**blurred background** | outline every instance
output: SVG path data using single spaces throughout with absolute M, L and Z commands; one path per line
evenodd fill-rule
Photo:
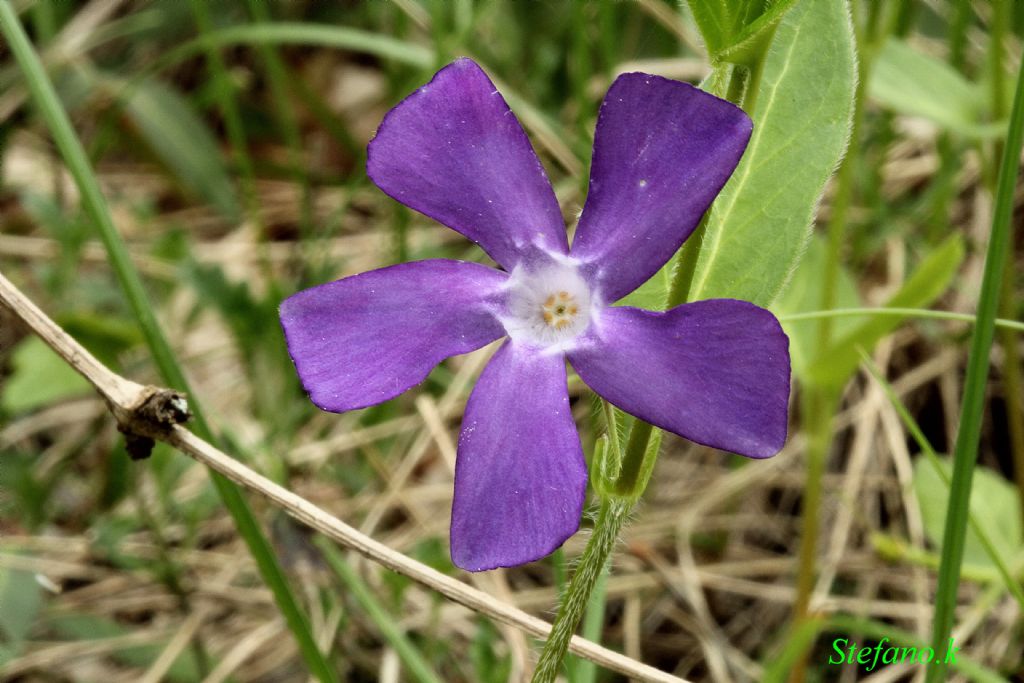
M 387 110 L 455 56 L 470 55 L 490 74 L 531 137 L 571 225 L 583 204 L 597 107 L 615 75 L 636 69 L 698 84 L 712 69 L 687 5 L 655 0 L 633 2 L 433 0 L 342 2 L 42 0 L 14 3 L 72 119 L 161 323 L 223 448 L 235 457 L 393 548 L 548 620 L 587 534 L 581 531 L 549 559 L 471 577 L 450 565 L 447 544 L 455 440 L 466 397 L 491 348 L 443 362 L 422 386 L 382 406 L 343 415 L 321 413 L 304 396 L 284 347 L 276 312 L 280 300 L 301 288 L 400 261 L 442 256 L 485 262 L 483 253 L 460 236 L 388 199 L 365 178 L 365 146 Z M 921 667 L 900 664 L 868 673 L 858 664 L 828 664 L 836 637 L 870 645 L 883 637 L 928 640 L 948 488 L 923 453 L 947 453 L 955 438 L 971 325 L 959 320 L 868 316 L 835 319 L 844 348 L 815 348 L 813 321 L 787 321 L 798 376 L 823 354 L 835 359 L 835 410 L 825 416 L 819 503 L 815 503 L 817 570 L 809 605 L 822 618 L 790 631 L 799 596 L 797 558 L 807 505 L 807 448 L 821 433 L 794 400 L 790 444 L 777 458 L 753 464 L 667 435 L 651 485 L 587 616 L 587 636 L 637 659 L 690 680 L 771 680 L 806 655 L 808 681 L 915 680 Z M 0 307 L 0 679 L 24 681 L 305 681 L 310 676 L 290 633 L 201 465 L 161 444 L 147 461 L 132 462 L 101 398 L 6 310 Z M 1024 3 L 860 0 L 852 6 L 861 71 L 853 146 L 821 201 L 808 254 L 772 308 L 782 317 L 818 310 L 829 261 L 825 232 L 842 234 L 836 308 L 899 306 L 974 314 L 990 224 L 996 164 L 1020 54 Z M 538 643 L 352 554 L 327 553 L 281 512 L 252 495 L 253 506 L 340 681 L 517 681 L 532 667 Z M 142 383 L 161 383 L 138 326 L 8 45 L 0 44 L 0 270 L 114 371 Z M 1024 447 L 1019 333 L 1000 331 L 994 349 L 971 513 L 1017 578 L 1024 563 L 1021 529 Z M 969 534 L 954 635 L 963 662 L 954 679 L 1023 681 L 1021 609 L 977 536 Z M 1021 321 L 1021 223 L 1017 217 L 1000 316 Z M 603 431 L 590 391 L 573 376 L 570 389 L 585 446 Z M 573 661 L 567 681 L 616 681 L 623 677 Z

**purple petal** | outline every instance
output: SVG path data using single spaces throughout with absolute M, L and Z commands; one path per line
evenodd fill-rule
M 555 195 L 522 127 L 485 73 L 472 60 L 461 58 L 437 72 L 432 81 L 406 98 L 388 113 L 368 148 L 367 174 L 386 194 L 459 232 L 480 245 L 499 265 L 511 271 L 531 244 L 564 255 L 567 251 L 566 230 Z
M 451 552 L 454 563 L 465 570 L 478 571 L 527 563 L 549 554 L 578 529 L 586 489 L 587 473 L 579 437 L 570 411 L 564 357 L 560 354 L 544 355 L 525 345 L 508 342 L 500 348 L 484 370 L 469 399 L 463 419 L 457 458 L 451 530 Z
M 303 385 L 313 402 L 325 411 L 340 412 L 361 408 L 389 400 L 424 380 L 434 366 L 447 357 L 475 350 L 504 335 L 504 329 L 493 315 L 508 275 L 478 264 L 439 259 L 401 264 L 360 274 L 299 292 L 282 302 L 279 313 L 290 353 Z
M 569 353 L 569 360 L 580 376 L 595 392 L 625 411 L 652 424 L 702 444 L 756 458 L 773 456 L 783 447 L 786 438 L 790 372 L 788 339 L 771 312 L 744 301 L 717 299 L 686 304 L 661 313 L 626 307 L 606 308 L 579 348 Z
M 739 107 L 684 83 L 641 73 L 622 74 L 609 89 L 598 115 L 588 195 L 570 253 L 586 262 L 592 262 L 603 299 L 611 303 L 628 294 L 659 270 L 692 232 L 742 157 L 752 130 L 752 121 Z

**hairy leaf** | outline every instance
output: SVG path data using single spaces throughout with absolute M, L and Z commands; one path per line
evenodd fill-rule
M 739 64 L 748 64 L 761 56 L 773 34 L 773 30 L 789 10 L 796 4 L 797 0 L 776 0 L 763 7 L 764 12 L 758 16 L 749 18 L 749 22 L 739 28 L 738 32 L 731 45 L 722 50 L 715 55 L 715 60 Z
M 852 30 L 846 2 L 801 2 L 781 21 L 768 54 L 753 116 L 755 129 L 744 158 L 712 208 L 689 298 L 694 299 L 733 297 L 765 305 L 774 299 L 793 270 L 807 242 L 813 213 L 825 183 L 840 159 L 849 136 L 856 76 Z
M 709 56 L 713 56 L 729 45 L 732 29 L 732 22 L 728 4 L 723 0 L 691 0 L 689 4 L 694 20 L 704 40 Z

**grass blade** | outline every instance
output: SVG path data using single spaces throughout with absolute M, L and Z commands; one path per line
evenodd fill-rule
M 1024 64 L 1018 71 L 1016 90 L 1006 142 L 1000 166 L 991 234 L 987 250 L 976 323 L 971 341 L 960 420 L 953 457 L 953 472 L 937 589 L 932 642 L 936 652 L 945 647 L 953 624 L 966 536 L 969 499 L 982 422 L 989 363 L 989 353 L 993 340 L 1003 272 L 1006 263 L 1019 162 L 1024 134 Z M 926 683 L 935 683 L 943 678 L 947 666 L 941 661 L 933 661 L 927 670 Z
M 240 44 L 251 45 L 314 45 L 356 51 L 426 69 L 434 65 L 434 55 L 432 50 L 384 35 L 347 27 L 287 22 L 235 26 L 214 30 L 169 51 L 159 59 L 154 68 L 162 69 L 195 56 L 210 46 L 222 48 Z
M 583 637 L 594 642 L 600 643 L 604 624 L 607 601 L 607 583 L 611 568 L 610 562 L 605 567 L 598 579 L 593 592 L 583 621 L 582 632 Z M 574 673 L 574 683 L 594 683 L 597 679 L 597 666 L 590 660 L 576 660 L 571 668 Z
M 229 220 L 238 220 L 240 210 L 228 172 L 219 156 L 217 141 L 181 93 L 155 80 L 148 80 L 138 84 L 122 102 L 126 116 L 130 119 L 139 135 L 163 164 L 169 168 L 178 182 L 191 193 L 204 198 Z M 100 79 L 114 94 L 122 90 L 123 85 L 118 79 Z
M 975 315 L 930 309 L 890 307 L 878 308 L 865 307 L 867 308 L 843 308 L 778 315 L 778 319 L 782 322 L 787 322 L 825 318 L 885 316 L 890 316 L 923 319 L 952 320 L 974 324 L 977 320 Z M 995 326 L 1003 329 L 1024 331 L 1024 322 L 998 318 L 995 321 Z

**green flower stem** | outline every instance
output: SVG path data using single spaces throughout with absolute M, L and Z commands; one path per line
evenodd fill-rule
M 793 610 L 795 621 L 794 627 L 799 629 L 800 623 L 809 618 L 808 611 L 816 577 L 816 558 L 823 479 L 828 450 L 831 443 L 832 419 L 841 393 L 835 389 L 816 386 L 805 386 L 802 395 L 801 407 L 807 439 L 805 460 L 806 476 L 801 506 L 802 513 L 801 532 L 798 554 L 798 572 L 796 582 L 796 597 Z M 800 660 L 794 668 L 795 672 L 805 665 L 806 661 Z
M 624 498 L 636 500 L 640 497 L 645 489 L 651 472 L 652 460 L 656 454 L 650 454 L 651 446 L 656 440 L 660 440 L 660 431 L 644 421 L 637 419 L 630 431 L 626 446 L 622 456 L 621 467 L 615 486 L 616 494 Z
M 684 243 L 677 255 L 671 283 L 664 308 L 668 310 L 686 302 L 692 285 L 696 270 L 700 249 L 704 241 L 710 208 L 708 212 L 702 217 L 697 227 Z M 711 81 L 721 83 L 722 79 L 712 75 Z
M 936 652 L 944 649 L 952 628 L 957 600 L 960 569 L 963 560 L 970 492 L 985 404 L 985 392 L 989 367 L 989 352 L 994 338 L 996 317 L 1003 273 L 1007 258 L 1018 168 L 1024 134 L 1024 64 L 1018 72 L 1014 101 L 999 171 L 992 228 L 987 251 L 977 315 L 977 321 L 971 341 L 959 427 L 953 455 L 953 473 L 943 541 L 934 615 L 932 645 Z M 937 656 L 926 672 L 926 683 L 934 683 L 944 678 L 946 664 Z
M 9 0 L 0 0 L 0 29 L 21 69 L 28 87 L 81 194 L 83 206 L 99 233 L 114 272 L 132 308 L 155 363 L 166 383 L 189 394 L 197 434 L 209 441 L 214 441 L 212 433 L 177 361 L 150 306 L 142 282 L 114 225 L 94 173 L 64 109 Z M 315 644 L 307 622 L 290 590 L 270 544 L 237 487 L 224 477 L 211 472 L 211 478 L 224 504 L 232 515 L 239 533 L 243 537 L 292 632 L 311 672 L 322 681 L 334 681 L 336 676 Z
M 549 637 L 545 645 L 532 678 L 532 683 L 553 683 L 559 673 L 571 639 L 589 603 L 594 588 L 603 572 L 618 539 L 619 534 L 630 514 L 632 502 L 606 498 L 601 500 L 597 521 L 577 568 L 563 597 Z
M 707 221 L 707 214 L 701 220 L 697 227 L 684 244 L 679 253 L 670 288 L 665 308 L 666 310 L 682 304 L 686 302 L 694 277 L 701 245 L 705 236 Z

